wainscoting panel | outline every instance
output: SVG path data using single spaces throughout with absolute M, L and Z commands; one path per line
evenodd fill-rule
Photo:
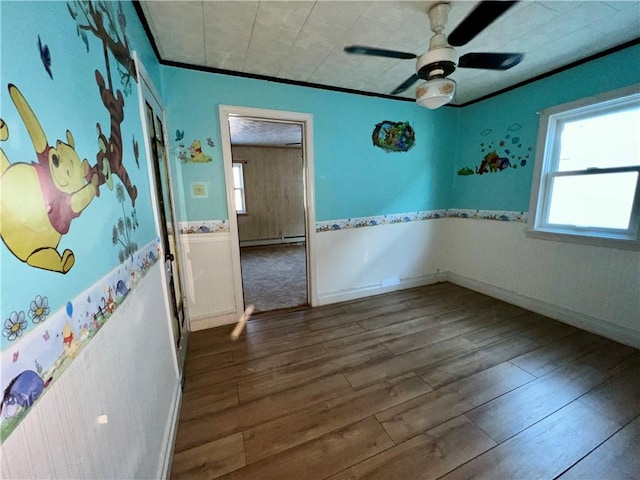
M 208 234 L 200 234 L 180 235 L 185 255 L 184 263 L 186 290 L 192 330 L 198 330 L 215 326 L 228 322 L 220 322 L 215 318 L 236 313 L 231 253 L 229 233 L 222 233 Z
M 451 218 L 439 220 L 448 224 L 449 233 L 448 256 L 451 281 L 513 303 L 624 343 L 640 347 L 640 255 L 633 251 L 526 238 L 523 223 Z
M 180 391 L 174 352 L 161 281 L 161 264 L 157 262 L 140 281 L 91 341 L 82 350 L 59 379 L 50 385 L 51 389 L 34 404 L 30 413 L 2 445 L 2 478 L 160 478 L 167 469 L 166 459 L 173 449 L 173 435 L 177 420 L 175 413 Z M 50 341 L 62 341 L 52 331 Z
M 324 231 L 316 234 L 317 247 L 318 291 L 318 298 L 321 305 L 343 301 L 436 282 L 443 280 L 442 274 L 448 270 L 447 260 L 444 254 L 446 242 L 446 223 L 440 219 L 381 225 L 374 227 Z
M 240 242 L 272 239 L 272 243 L 278 243 L 285 238 L 305 235 L 303 171 L 302 148 L 289 148 L 242 146 L 232 146 L 233 161 L 243 161 L 247 214 L 238 216 L 238 226 Z

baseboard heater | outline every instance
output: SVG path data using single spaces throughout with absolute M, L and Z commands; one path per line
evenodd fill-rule
M 259 246 L 273 245 L 291 243 L 304 243 L 307 237 L 303 236 L 294 236 L 284 237 L 263 239 L 255 240 L 248 240 L 240 241 L 240 247 Z

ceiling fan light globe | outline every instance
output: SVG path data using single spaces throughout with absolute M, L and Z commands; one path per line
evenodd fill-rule
M 456 82 L 448 78 L 433 78 L 419 85 L 416 90 L 416 102 L 421 106 L 431 109 L 436 109 L 451 102 L 455 96 Z
M 442 69 L 444 72 L 444 76 L 451 74 L 455 69 L 458 63 L 458 55 L 455 49 L 449 47 L 427 51 L 418 58 L 416 64 L 416 71 L 421 78 L 427 79 L 430 72 L 436 69 Z

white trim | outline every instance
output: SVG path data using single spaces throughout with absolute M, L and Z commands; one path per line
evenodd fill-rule
M 580 313 L 534 298 L 509 290 L 457 274 L 451 272 L 447 272 L 448 281 L 461 286 L 526 309 L 573 326 L 636 348 L 640 348 L 640 331 L 621 326 L 616 324 Z
M 157 478 L 169 479 L 170 475 L 174 449 L 177 433 L 182 399 L 181 390 L 181 380 L 176 385 L 176 386 L 173 396 L 173 407 L 170 415 L 168 419 L 167 426 L 165 430 L 164 449 L 163 448 L 164 456 L 161 468 L 160 474 Z
M 640 179 L 637 180 L 629 229 L 623 232 L 611 229 L 600 229 L 580 228 L 569 225 L 547 224 L 550 205 L 549 181 L 552 173 L 556 172 L 559 153 L 558 131 L 560 123 L 571 119 L 584 117 L 595 111 L 610 111 L 632 102 L 636 103 L 640 98 L 640 84 L 634 84 L 626 87 L 544 109 L 540 114 L 536 153 L 529 207 L 527 236 L 540 239 L 587 244 L 612 248 L 633 249 L 640 249 Z M 602 174 L 622 169 L 618 168 L 603 168 L 596 171 L 560 172 L 560 175 L 577 174 Z
M 609 238 L 604 236 L 571 234 L 564 232 L 557 232 L 550 229 L 548 230 L 542 228 L 534 229 L 526 228 L 525 233 L 527 237 L 536 239 L 556 241 L 561 242 L 595 246 L 605 248 L 612 248 L 626 250 L 640 250 L 640 241 L 632 240 L 624 238 Z
M 218 327 L 224 325 L 233 324 L 238 321 L 238 314 L 236 311 L 232 311 L 216 315 L 206 315 L 196 316 L 191 318 L 191 331 L 198 331 Z
M 400 279 L 398 283 L 390 282 L 393 285 L 383 286 L 384 281 L 364 286 L 324 293 L 319 296 L 319 306 L 353 300 L 376 295 L 438 283 L 447 281 L 448 278 L 447 273 L 436 273 L 408 279 Z
M 153 86 L 139 57 L 136 51 L 133 51 L 133 57 L 138 74 L 138 91 L 139 109 L 142 133 L 144 138 L 141 141 L 144 148 L 147 164 L 147 169 L 150 191 L 150 197 L 157 236 L 161 237 L 161 221 L 159 212 L 160 210 L 156 196 L 153 192 L 157 191 L 157 187 L 155 183 L 152 155 L 150 148 L 147 143 L 149 136 L 149 132 L 147 127 L 145 97 L 143 87 L 143 83 L 153 97 L 157 92 Z M 161 277 L 162 290 L 165 306 L 167 325 L 172 339 L 171 343 L 173 352 L 173 363 L 178 380 L 180 383 L 181 376 L 178 358 L 178 353 L 173 332 L 173 324 L 174 320 L 170 303 L 168 282 L 165 273 Z M 162 255 L 158 262 L 164 266 L 164 254 L 167 252 L 162 252 Z M 163 242 L 160 242 L 160 249 L 164 248 Z M 164 273 L 164 267 L 162 269 Z
M 277 238 L 258 240 L 252 240 L 240 241 L 240 246 L 243 247 L 260 246 L 275 245 L 279 245 L 291 243 L 301 243 L 306 241 L 306 238 L 303 236 L 297 236 L 293 237 L 287 237 Z
M 235 185 L 235 175 L 234 178 L 234 205 L 236 208 L 236 214 L 247 214 L 245 190 L 244 171 L 244 165 L 246 162 L 236 162 L 232 162 L 232 170 L 237 168 L 239 172 L 239 181 L 240 185 L 238 186 Z M 238 189 L 241 193 L 242 201 L 242 207 L 239 211 L 235 203 L 235 193 Z
M 234 280 L 236 315 L 244 310 L 244 304 L 240 260 L 240 246 L 236 213 L 234 208 L 231 141 L 228 125 L 228 116 L 237 116 L 261 119 L 277 122 L 293 122 L 302 124 L 304 136 L 303 146 L 305 200 L 305 218 L 307 257 L 307 286 L 309 301 L 312 306 L 318 306 L 318 301 L 316 280 L 315 227 L 314 153 L 313 134 L 313 114 L 226 105 L 219 105 L 219 110 L 221 141 L 223 154 L 229 224 L 231 237 L 231 248 Z

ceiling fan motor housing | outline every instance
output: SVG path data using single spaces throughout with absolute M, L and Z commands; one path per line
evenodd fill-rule
M 448 46 L 427 51 L 417 59 L 416 70 L 417 74 L 420 78 L 425 80 L 434 75 L 442 76 L 446 77 L 454 71 L 458 63 L 458 54 L 454 48 Z

